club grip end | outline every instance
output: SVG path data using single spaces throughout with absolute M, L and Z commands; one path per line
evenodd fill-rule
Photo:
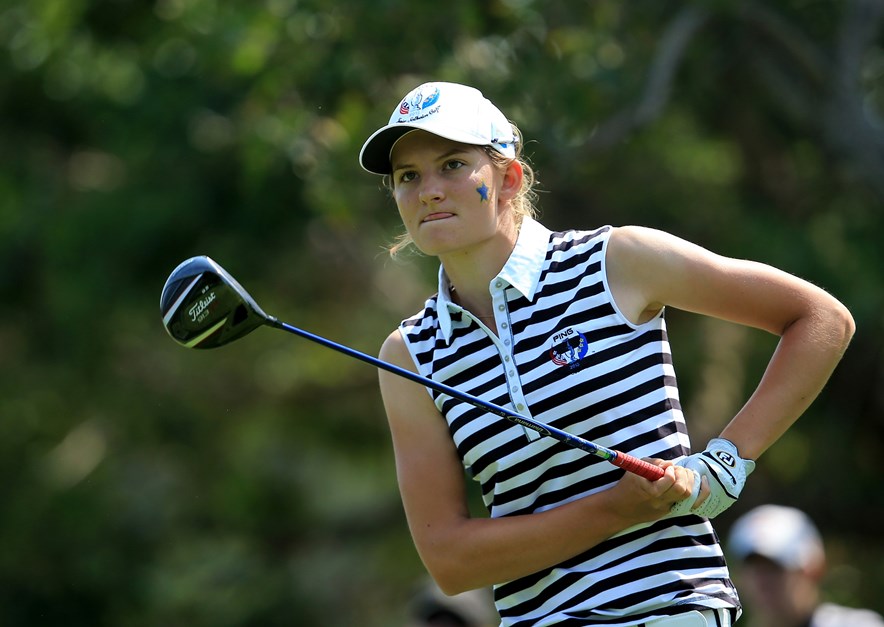
M 628 454 L 616 451 L 616 457 L 608 461 L 627 471 L 643 477 L 651 481 L 655 481 L 661 478 L 664 474 L 664 470 L 657 466 Z

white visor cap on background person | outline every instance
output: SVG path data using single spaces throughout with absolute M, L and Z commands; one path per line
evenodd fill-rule
M 513 127 L 501 111 L 477 89 L 461 84 L 442 82 L 429 82 L 416 87 L 402 99 L 393 112 L 387 125 L 379 129 L 368 138 L 360 151 L 359 160 L 362 167 L 369 172 L 384 175 L 392 173 L 390 158 L 393 147 L 400 138 L 414 130 L 423 130 L 441 137 L 460 143 L 493 147 L 506 157 L 515 158 L 515 144 L 518 139 L 514 136 Z
M 741 561 L 752 555 L 759 555 L 771 560 L 787 570 L 813 570 L 822 567 L 825 561 L 824 547 L 819 531 L 807 515 L 798 509 L 776 505 L 764 505 L 751 510 L 738 519 L 731 528 L 727 548 L 732 555 Z

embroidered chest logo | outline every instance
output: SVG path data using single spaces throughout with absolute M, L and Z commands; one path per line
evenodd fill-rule
M 589 352 L 589 344 L 584 335 L 571 327 L 552 336 L 551 341 L 552 346 L 550 352 L 550 358 L 555 365 L 567 367 L 571 371 L 577 371 L 585 365 L 583 360 Z

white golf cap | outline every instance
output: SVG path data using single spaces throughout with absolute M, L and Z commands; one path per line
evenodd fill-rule
M 359 160 L 363 168 L 369 172 L 382 175 L 391 173 L 390 157 L 393 146 L 402 136 L 413 130 L 420 129 L 460 143 L 491 146 L 507 157 L 515 158 L 515 138 L 512 126 L 502 112 L 477 89 L 460 84 L 443 82 L 429 82 L 416 87 L 404 97 L 394 110 L 387 125 L 379 129 L 369 137 L 360 151 Z
M 825 561 L 824 548 L 819 531 L 807 515 L 798 509 L 776 505 L 764 505 L 751 510 L 736 521 L 730 530 L 727 549 L 735 557 L 742 561 L 750 555 L 758 555 L 770 559 L 788 570 L 806 570 L 821 567 Z

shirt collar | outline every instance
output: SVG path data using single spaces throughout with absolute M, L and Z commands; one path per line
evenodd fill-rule
M 551 231 L 532 218 L 525 216 L 522 222 L 516 244 L 505 265 L 489 285 L 489 293 L 495 281 L 502 280 L 519 291 L 529 301 L 533 300 L 538 286 L 546 255 Z M 438 277 L 437 313 L 440 329 L 446 342 L 451 340 L 451 313 L 462 311 L 462 308 L 451 300 L 450 282 L 441 264 Z

